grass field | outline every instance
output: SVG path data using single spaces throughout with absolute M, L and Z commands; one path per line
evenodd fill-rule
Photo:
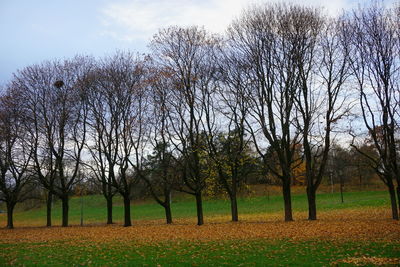
M 151 201 L 142 201 L 133 205 L 132 210 L 134 227 L 125 228 L 121 226 L 123 212 L 120 199 L 116 199 L 114 209 L 115 225 L 105 226 L 105 202 L 101 196 L 87 196 L 83 200 L 85 227 L 76 226 L 67 228 L 55 227 L 49 228 L 41 227 L 45 222 L 45 210 L 41 208 L 27 211 L 20 211 L 15 214 L 15 230 L 0 229 L 0 265 L 49 266 L 124 266 L 219 266 L 223 265 L 238 266 L 305 266 L 400 265 L 400 223 L 390 219 L 390 213 L 387 193 L 383 191 L 345 192 L 343 204 L 339 194 L 318 194 L 319 221 L 307 222 L 307 210 L 306 195 L 294 193 L 293 202 L 295 222 L 283 223 L 282 199 L 279 195 L 243 198 L 239 200 L 240 223 L 230 223 L 229 201 L 209 199 L 204 201 L 205 225 L 199 227 L 195 225 L 195 207 L 194 200 L 185 196 L 175 196 L 173 202 L 173 210 L 174 224 L 165 226 L 163 209 Z M 80 221 L 80 198 L 71 198 L 70 223 L 77 225 Z M 60 223 L 60 210 L 59 203 L 55 203 L 53 219 L 56 225 Z M 0 215 L 1 226 L 5 226 L 5 214 Z
M 340 193 L 327 193 L 318 195 L 317 200 L 318 211 L 326 211 L 340 209 L 370 207 L 379 207 L 388 208 L 389 202 L 388 193 L 384 191 L 367 191 L 363 192 L 346 192 L 344 195 L 344 203 L 341 203 Z M 283 203 L 281 195 L 273 195 L 268 198 L 265 196 L 247 197 L 238 199 L 239 215 L 256 214 L 269 214 L 282 212 L 283 218 Z M 106 222 L 106 203 L 103 197 L 99 195 L 92 195 L 83 198 L 83 205 L 84 223 L 89 224 Z M 133 222 L 140 220 L 151 220 L 164 218 L 164 209 L 153 201 L 149 200 L 147 201 L 133 201 L 131 211 Z M 42 208 L 19 212 L 15 212 L 15 226 L 41 226 L 46 224 L 46 211 L 44 205 Z M 173 199 L 172 210 L 173 218 L 188 218 L 196 216 L 195 199 L 187 195 L 180 195 Z M 227 215 L 231 212 L 228 199 L 209 199 L 204 201 L 204 213 L 206 223 L 208 217 L 218 215 Z M 70 211 L 69 215 L 71 224 L 80 224 L 81 206 L 81 200 L 78 196 L 70 199 Z M 305 194 L 293 194 L 292 203 L 294 211 L 300 212 L 307 211 L 307 200 Z M 113 211 L 115 222 L 122 223 L 123 217 L 123 208 L 122 199 L 117 196 L 114 201 L 114 206 Z M 54 205 L 53 212 L 53 219 L 54 225 L 61 225 L 61 202 L 59 201 Z M 5 214 L 0 215 L 0 226 L 5 226 L 6 221 Z

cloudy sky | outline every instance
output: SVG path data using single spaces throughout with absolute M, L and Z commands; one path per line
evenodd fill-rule
M 87 54 L 95 56 L 101 56 L 112 53 L 117 49 L 147 52 L 146 47 L 153 34 L 160 28 L 170 25 L 202 25 L 211 31 L 222 32 L 233 18 L 239 15 L 242 9 L 252 3 L 271 2 L 272 0 L 257 0 L 253 1 L 245 0 L 0 0 L 0 84 L 3 84 L 11 78 L 14 71 L 25 66 L 49 59 L 70 57 L 76 54 Z M 362 0 L 294 0 L 291 2 L 324 7 L 327 13 L 334 15 L 345 9 L 351 8 L 364 1 Z M 388 4 L 397 0 L 384 0 Z

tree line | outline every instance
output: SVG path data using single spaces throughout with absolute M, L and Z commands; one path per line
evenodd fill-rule
M 175 190 L 193 195 L 196 205 L 198 226 L 204 223 L 202 201 L 204 191 L 211 177 L 230 198 L 232 221 L 238 221 L 237 193 L 255 164 L 262 172 L 278 179 L 282 188 L 285 221 L 293 221 L 291 191 L 296 168 L 303 165 L 310 220 L 317 220 L 316 193 L 330 166 L 333 143 L 344 136 L 351 139 L 351 148 L 363 157 L 363 163 L 374 170 L 387 187 L 390 195 L 393 219 L 398 219 L 400 206 L 399 141 L 400 7 L 388 8 L 375 4 L 344 13 L 334 18 L 326 16 L 319 8 L 282 4 L 262 4 L 249 7 L 230 24 L 224 35 L 213 34 L 198 26 L 184 27 L 173 26 L 158 30 L 149 44 L 151 54 L 143 55 L 122 51 L 100 59 L 79 55 L 71 59 L 47 61 L 18 70 L 2 92 L 0 99 L 0 199 L 7 204 L 8 227 L 13 228 L 13 210 L 17 202 L 24 201 L 38 185 L 47 192 L 47 226 L 51 226 L 51 204 L 55 195 L 62 203 L 62 226 L 68 226 L 69 199 L 78 183 L 90 177 L 97 181 L 107 202 L 107 223 L 113 223 L 112 209 L 113 197 L 120 193 L 124 204 L 124 226 L 131 226 L 130 207 L 133 189 L 140 181 L 146 184 L 148 191 L 165 210 L 167 223 L 172 223 L 171 192 Z M 360 137 L 369 144 L 360 143 Z

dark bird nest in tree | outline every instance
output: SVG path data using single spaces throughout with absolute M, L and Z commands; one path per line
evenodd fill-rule
M 54 81 L 54 86 L 58 88 L 61 88 L 64 84 L 64 82 L 60 80 L 59 80 L 55 82 Z

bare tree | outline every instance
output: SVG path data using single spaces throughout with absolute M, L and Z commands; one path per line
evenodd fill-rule
M 13 85 L 19 89 L 24 98 L 28 114 L 33 118 L 33 126 L 30 132 L 32 140 L 34 167 L 37 175 L 43 186 L 53 194 L 60 198 L 62 202 L 62 226 L 68 226 L 69 197 L 75 184 L 79 181 L 79 175 L 82 153 L 86 139 L 86 121 L 88 112 L 86 98 L 87 76 L 92 65 L 92 59 L 84 57 L 76 57 L 71 60 L 49 62 L 28 67 L 17 73 L 14 78 Z M 48 212 L 52 203 L 48 201 Z M 48 226 L 52 223 L 48 215 Z
M 124 202 L 124 226 L 131 226 L 130 202 L 133 186 L 138 182 L 142 169 L 142 165 L 145 142 L 146 106 L 147 99 L 143 85 L 146 72 L 143 60 L 131 53 L 117 52 L 116 54 L 101 61 L 100 65 L 91 78 L 93 87 L 90 96 L 90 118 L 89 122 L 91 138 L 88 142 L 88 147 L 93 161 L 86 164 L 101 181 L 103 188 L 103 195 L 107 198 L 108 222 L 112 222 L 112 203 L 113 191 L 112 186 L 122 195 Z
M 387 9 L 378 4 L 358 9 L 348 16 L 348 26 L 344 34 L 350 50 L 351 66 L 358 90 L 362 119 L 375 149 L 379 155 L 377 159 L 364 154 L 370 161 L 378 175 L 388 188 L 390 195 L 393 219 L 399 219 L 399 209 L 396 194 L 395 181 L 397 181 L 397 198 L 400 198 L 400 173 L 396 148 L 396 128 L 398 127 L 399 117 L 399 93 L 398 87 L 400 75 L 400 60 L 399 45 L 398 16 L 395 9 Z
M 246 91 L 248 83 L 246 73 L 241 64 L 241 55 L 230 46 L 228 41 L 223 46 L 221 41 L 221 44 L 215 52 L 215 58 L 212 59 L 218 71 L 215 78 L 218 86 L 211 96 L 209 101 L 209 105 L 205 106 L 207 138 L 209 151 L 209 155 L 213 161 L 217 171 L 219 182 L 227 193 L 230 199 L 232 221 L 238 221 L 237 193 L 250 171 L 249 166 L 253 160 L 249 153 L 251 141 L 251 137 L 246 134 L 246 118 L 249 114 L 249 110 Z
M 300 84 L 300 71 L 298 62 L 302 52 L 307 49 L 307 44 L 304 39 L 313 29 L 319 11 L 313 8 L 290 5 L 277 4 L 275 5 L 259 5 L 249 9 L 229 27 L 229 35 L 233 48 L 241 54 L 243 69 L 247 70 L 247 81 L 252 81 L 248 88 L 248 106 L 252 108 L 249 117 L 246 121 L 257 151 L 265 163 L 268 162 L 267 144 L 278 159 L 278 168 L 265 164 L 268 169 L 281 180 L 285 207 L 285 221 L 292 221 L 291 188 L 292 170 L 300 161 L 294 157 L 296 148 L 301 141 L 301 135 L 296 126 L 297 116 L 295 106 Z
M 171 202 L 172 202 L 171 195 L 173 190 L 179 182 L 180 173 L 178 164 L 173 152 L 173 147 L 170 140 L 172 131 L 169 118 L 169 102 L 171 86 L 168 72 L 164 72 L 162 68 L 153 64 L 151 71 L 152 74 L 149 80 L 151 88 L 151 114 L 152 119 L 150 123 L 149 141 L 148 145 L 152 148 L 153 153 L 147 157 L 146 164 L 146 174 L 142 176 L 149 189 L 150 193 L 159 205 L 160 204 L 165 210 L 166 220 L 167 224 L 172 223 Z
M 180 189 L 195 196 L 196 200 L 197 216 L 197 225 L 203 225 L 202 192 L 205 186 L 205 181 L 207 173 L 202 172 L 202 166 L 201 155 L 206 153 L 206 141 L 204 137 L 204 123 L 205 109 L 211 95 L 213 76 L 215 71 L 210 60 L 212 49 L 216 45 L 217 40 L 203 29 L 194 26 L 186 28 L 172 27 L 160 30 L 154 37 L 151 43 L 151 47 L 154 53 L 156 60 L 168 74 L 172 82 L 169 117 L 173 133 L 173 138 L 171 138 L 174 147 L 179 153 L 181 158 L 185 164 L 185 170 L 183 177 L 185 188 Z
M 95 181 L 99 182 L 101 187 L 101 191 L 107 203 L 107 224 L 113 224 L 113 198 L 117 191 L 113 186 L 113 180 L 115 180 L 115 165 L 117 161 L 118 149 L 117 143 L 119 139 L 114 137 L 115 129 L 118 123 L 117 121 L 118 116 L 115 112 L 116 107 L 113 101 L 111 89 L 107 83 L 103 86 L 102 72 L 100 68 L 92 71 L 90 78 L 93 86 L 88 94 L 88 104 L 89 108 L 88 125 L 88 140 L 86 144 L 88 151 L 91 156 L 91 160 L 85 162 L 84 164 L 95 179 Z
M 42 181 L 47 180 L 46 185 L 47 195 L 46 199 L 47 211 L 47 227 L 52 225 L 51 215 L 52 211 L 53 191 L 56 176 L 55 171 L 54 158 L 49 149 L 46 139 L 46 133 L 44 130 L 45 117 L 41 116 L 48 113 L 45 111 L 48 110 L 51 104 L 46 99 L 47 89 L 52 87 L 55 79 L 53 67 L 51 62 L 46 62 L 39 65 L 35 65 L 27 67 L 17 73 L 12 82 L 14 88 L 19 88 L 21 97 L 23 100 L 26 116 L 32 118 L 32 127 L 28 128 L 32 141 L 33 159 L 35 172 L 41 182 Z
M 13 89 L 8 87 L 7 93 L 0 95 L 0 199 L 6 203 L 7 209 L 7 228 L 14 228 L 13 219 L 13 212 L 16 204 L 24 201 L 31 196 L 32 177 L 32 173 L 29 167 L 30 162 L 32 158 L 32 152 L 29 145 L 30 139 L 27 133 L 28 119 L 24 115 L 23 108 Z
M 350 103 L 348 99 L 350 89 L 344 87 L 350 72 L 349 68 L 348 51 L 344 46 L 340 36 L 340 21 L 331 20 L 327 22 L 319 13 L 314 13 L 308 18 L 304 17 L 303 23 L 302 46 L 297 57 L 296 63 L 299 69 L 299 91 L 296 97 L 296 103 L 298 127 L 302 135 L 302 141 L 306 172 L 307 193 L 309 210 L 309 220 L 317 220 L 316 193 L 324 175 L 333 138 L 332 133 L 335 125 L 349 110 Z

